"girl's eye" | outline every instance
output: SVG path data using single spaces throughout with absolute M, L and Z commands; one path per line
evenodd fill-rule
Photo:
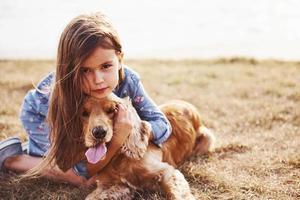
M 104 68 L 102 69 L 107 69 L 111 67 L 113 65 L 109 64 L 105 64 L 101 66 Z
M 89 113 L 87 111 L 83 111 L 82 116 L 85 117 L 89 117 Z
M 91 70 L 87 68 L 82 68 L 81 71 L 85 74 L 89 73 Z

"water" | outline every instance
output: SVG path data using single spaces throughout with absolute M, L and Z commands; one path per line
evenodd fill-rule
M 119 33 L 124 47 L 126 57 L 133 58 L 209 58 L 233 56 L 247 56 L 259 58 L 268 58 L 300 60 L 300 1 L 294 0 L 212 0 L 208 1 L 200 0 L 154 0 L 150 1 L 144 0 L 128 0 L 124 1 L 110 0 L 89 0 L 85 1 L 77 0 L 53 0 L 49 1 L 35 0 L 1 0 L 0 5 L 0 58 L 55 58 L 56 50 L 60 34 L 67 23 L 78 14 L 97 11 L 102 11 L 111 18 Z

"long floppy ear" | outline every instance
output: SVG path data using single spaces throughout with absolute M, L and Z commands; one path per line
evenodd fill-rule
M 143 158 L 144 154 L 146 153 L 149 141 L 149 137 L 151 132 L 151 126 L 149 122 L 143 121 L 139 121 L 141 122 L 138 126 L 134 127 L 133 131 L 131 133 L 128 138 L 123 145 L 121 149 L 121 152 L 125 154 L 127 157 L 138 160 L 142 158 Z

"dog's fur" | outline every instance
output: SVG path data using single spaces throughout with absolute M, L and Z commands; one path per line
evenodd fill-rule
M 167 199 L 194 199 L 189 186 L 183 175 L 176 167 L 181 164 L 189 157 L 194 154 L 200 154 L 211 150 L 215 139 L 213 134 L 201 123 L 199 115 L 195 107 L 187 102 L 181 101 L 172 101 L 166 104 L 160 106 L 160 108 L 166 116 L 171 124 L 172 128 L 172 134 L 163 144 L 161 148 L 153 144 L 148 142 L 151 127 L 149 123 L 141 120 L 132 105 L 128 99 L 121 99 L 113 95 L 100 100 L 90 98 L 85 102 L 84 121 L 85 144 L 88 148 L 94 146 L 101 142 L 109 143 L 113 135 L 113 120 L 115 111 L 119 102 L 126 106 L 134 114 L 133 125 L 133 130 L 118 154 L 116 154 L 112 160 L 101 172 L 98 177 L 97 188 L 92 193 L 87 196 L 87 199 L 132 199 L 135 190 L 145 189 L 156 190 L 162 189 L 166 193 Z M 104 126 L 107 130 L 107 135 L 100 141 L 94 138 L 90 130 L 97 126 Z

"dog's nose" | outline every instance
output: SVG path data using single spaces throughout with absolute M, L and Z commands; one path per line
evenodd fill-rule
M 97 139 L 102 139 L 106 136 L 107 130 L 105 129 L 101 126 L 96 126 L 98 127 L 94 127 L 92 130 L 92 135 Z

